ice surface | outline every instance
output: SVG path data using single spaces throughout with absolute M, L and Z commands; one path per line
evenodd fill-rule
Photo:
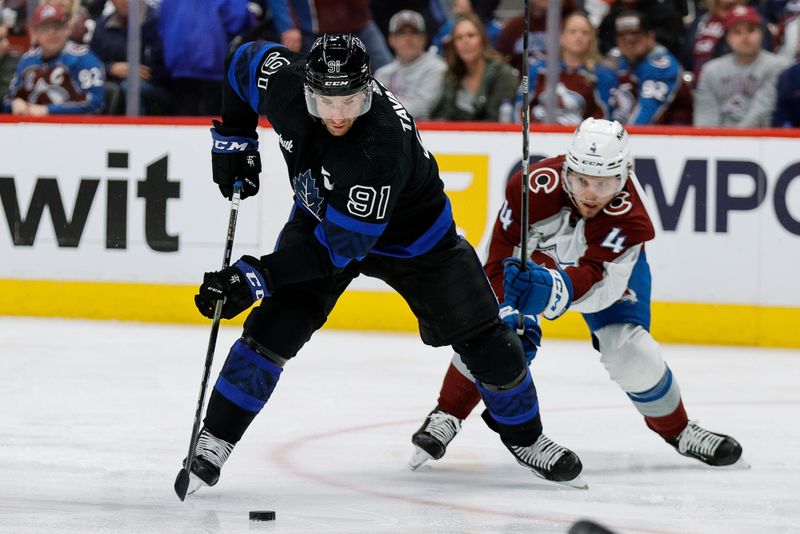
M 321 331 L 287 367 L 272 399 L 234 451 L 217 486 L 205 489 L 181 503 L 171 487 L 188 446 L 209 328 L 0 317 L 0 532 L 117 533 L 258 533 L 412 533 L 425 532 L 482 533 L 565 533 L 574 521 L 587 517 L 621 533 L 800 533 L 799 408 L 800 351 L 721 347 L 665 346 L 665 356 L 681 386 L 688 413 L 709 429 L 730 433 L 742 442 L 751 470 L 712 469 L 677 454 L 646 427 L 625 396 L 607 377 L 590 343 L 547 340 L 533 366 L 546 434 L 580 454 L 589 491 L 571 490 L 542 481 L 519 467 L 475 412 L 444 458 L 418 473 L 405 468 L 412 451 L 410 437 L 434 405 L 450 350 L 426 348 L 416 336 Z M 240 329 L 223 327 L 217 349 L 212 382 Z M 276 510 L 276 522 L 250 523 L 248 510 Z

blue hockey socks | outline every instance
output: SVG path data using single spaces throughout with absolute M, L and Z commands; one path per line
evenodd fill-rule
M 241 340 L 237 340 L 232 347 L 215 385 L 215 390 L 238 407 L 249 412 L 258 413 L 264 406 L 274 390 L 280 376 L 282 368 L 256 352 Z
M 525 374 L 520 383 L 507 390 L 492 391 L 476 379 L 476 385 L 486 406 L 486 410 L 482 415 L 488 426 L 500 434 L 503 441 L 517 445 L 527 446 L 536 441 L 542 431 L 537 394 L 530 372 L 527 368 Z

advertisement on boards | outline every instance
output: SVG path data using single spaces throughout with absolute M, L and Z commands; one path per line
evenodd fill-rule
M 0 164 L 0 282 L 104 283 L 106 291 L 118 283 L 194 288 L 205 271 L 219 269 L 229 206 L 211 181 L 208 127 L 195 125 L 0 123 L 0 135 L 12 141 Z M 636 173 L 645 192 L 658 237 L 646 246 L 654 277 L 653 300 L 681 305 L 730 305 L 751 308 L 800 308 L 800 284 L 794 280 L 794 268 L 800 261 L 800 158 L 793 149 L 796 138 L 699 136 L 633 133 L 631 143 Z M 460 232 L 482 253 L 501 204 L 506 179 L 520 166 L 521 134 L 513 130 L 456 131 L 420 125 L 422 142 L 436 156 Z M 260 129 L 263 170 L 259 195 L 241 203 L 234 255 L 269 253 L 292 207 L 291 189 L 278 143 L 290 143 L 266 127 Z M 531 161 L 565 152 L 571 134 L 561 131 L 531 133 Z M 382 282 L 361 277 L 350 288 L 368 299 L 392 292 Z

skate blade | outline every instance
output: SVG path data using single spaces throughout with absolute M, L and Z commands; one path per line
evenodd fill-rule
M 575 478 L 571 480 L 567 481 L 551 481 L 560 485 L 571 488 L 584 490 L 588 490 L 588 484 L 584 481 L 580 475 Z
M 746 461 L 741 456 L 736 462 L 730 465 L 726 466 L 722 466 L 718 467 L 719 469 L 732 470 L 749 470 L 752 466 Z
M 410 470 L 415 471 L 428 461 L 434 459 L 431 455 L 419 447 L 415 447 L 415 450 L 412 456 L 407 465 Z
M 518 464 L 527 469 L 537 477 L 543 480 L 559 485 L 566 487 L 577 489 L 581 489 L 585 490 L 588 489 L 588 484 L 584 481 L 580 475 L 576 476 L 574 479 L 566 481 L 558 481 L 550 480 L 546 478 L 540 473 L 526 464 L 518 460 L 517 461 Z
M 192 495 L 196 492 L 203 487 L 207 487 L 207 484 L 194 474 L 190 472 L 189 479 L 189 484 L 186 493 L 187 496 Z

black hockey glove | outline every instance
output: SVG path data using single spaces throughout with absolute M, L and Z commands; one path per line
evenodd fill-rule
M 227 128 L 214 119 L 211 131 L 213 141 L 212 148 L 212 167 L 213 181 L 218 185 L 222 195 L 231 200 L 234 182 L 238 179 L 242 180 L 241 199 L 255 195 L 259 189 L 259 174 L 261 170 L 261 161 L 255 132 L 234 128 Z
M 216 301 L 224 299 L 222 310 L 222 318 L 230 319 L 247 309 L 256 301 L 271 294 L 268 288 L 268 276 L 259 259 L 249 256 L 244 256 L 233 265 L 220 271 L 205 273 L 203 282 L 199 289 L 199 293 L 195 297 L 195 304 L 201 314 L 209 318 L 213 318 Z

